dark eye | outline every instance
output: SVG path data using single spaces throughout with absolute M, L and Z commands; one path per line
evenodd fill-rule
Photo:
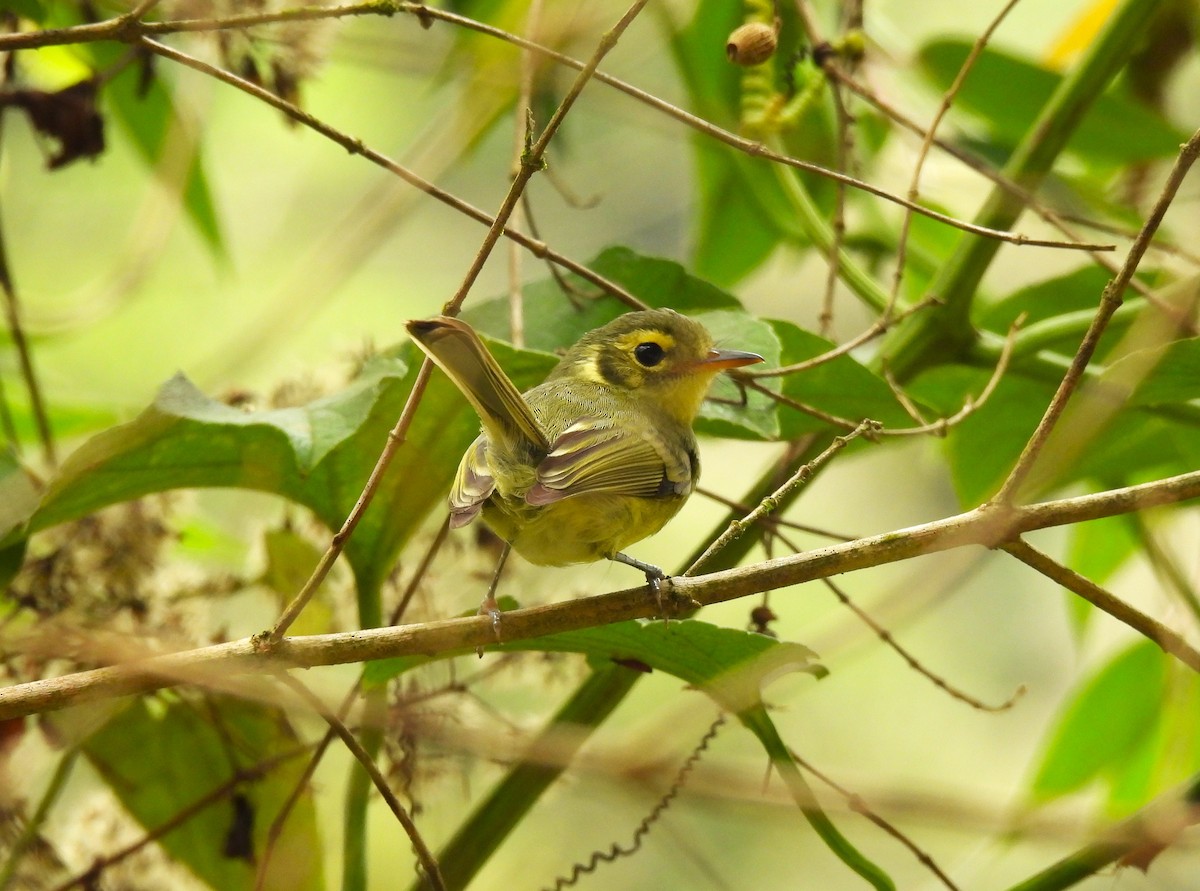
M 655 342 L 644 342 L 636 346 L 633 351 L 636 359 L 640 364 L 646 367 L 653 367 L 660 363 L 664 357 L 664 350 L 662 346 Z

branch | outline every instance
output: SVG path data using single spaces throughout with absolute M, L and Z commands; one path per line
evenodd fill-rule
M 0 720 L 49 711 L 109 697 L 138 693 L 211 677 L 214 672 L 223 677 L 238 673 L 275 672 L 288 668 L 341 664 L 408 655 L 432 658 L 464 653 L 496 643 L 490 619 L 486 615 L 409 625 L 284 639 L 268 651 L 252 638 L 16 685 L 0 690 Z M 989 504 L 949 518 L 756 564 L 696 577 L 671 579 L 665 591 L 673 597 L 708 605 L 835 575 L 970 545 L 998 547 L 1023 533 L 1200 498 L 1200 470 L 1150 483 L 1083 496 L 1008 508 Z M 558 632 L 653 616 L 659 607 L 642 586 L 591 597 L 505 612 L 505 637 L 508 642 L 531 639 Z

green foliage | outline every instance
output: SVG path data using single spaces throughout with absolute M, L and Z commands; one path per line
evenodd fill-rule
M 1106 789 L 1110 810 L 1119 817 L 1129 813 L 1161 790 L 1174 786 L 1200 768 L 1200 748 L 1196 743 L 1200 722 L 1200 685 L 1194 675 L 1173 672 L 1165 655 L 1150 641 L 1142 641 L 1116 655 L 1077 690 L 1052 728 L 1030 788 L 1035 800 L 1046 801 L 1083 789 L 1090 783 L 1101 782 Z
M 157 829 L 243 772 L 247 780 L 238 786 L 233 797 L 222 796 L 161 838 L 164 848 L 210 887 L 231 891 L 255 888 L 256 862 L 263 856 L 269 828 L 300 776 L 304 760 L 293 758 L 257 776 L 255 768 L 298 747 L 298 738 L 273 709 L 236 699 L 210 698 L 191 701 L 169 696 L 132 701 L 87 739 L 82 750 L 131 816 L 148 830 Z M 324 886 L 315 810 L 311 792 L 303 793 L 284 825 L 267 872 L 264 889 L 320 891 Z

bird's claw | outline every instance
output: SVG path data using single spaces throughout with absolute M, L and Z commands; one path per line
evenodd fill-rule
M 489 596 L 484 598 L 478 610 L 478 614 L 482 616 L 486 616 L 490 618 L 493 632 L 498 643 L 501 639 L 501 620 L 502 612 L 497 601 L 494 596 Z M 477 655 L 482 659 L 483 653 L 483 645 L 476 648 Z

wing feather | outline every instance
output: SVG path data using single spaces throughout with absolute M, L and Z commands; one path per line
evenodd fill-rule
M 588 418 L 571 426 L 552 442 L 550 451 L 537 468 L 537 481 L 525 497 L 530 505 L 542 505 L 580 494 L 608 494 L 652 498 L 676 493 L 690 481 L 690 466 L 685 462 L 669 461 L 662 444 L 636 433 L 625 432 Z
M 471 522 L 479 515 L 484 503 L 491 495 L 495 489 L 495 481 L 488 462 L 486 438 L 481 434 L 464 454 L 454 481 L 449 498 L 451 528 L 458 528 Z

